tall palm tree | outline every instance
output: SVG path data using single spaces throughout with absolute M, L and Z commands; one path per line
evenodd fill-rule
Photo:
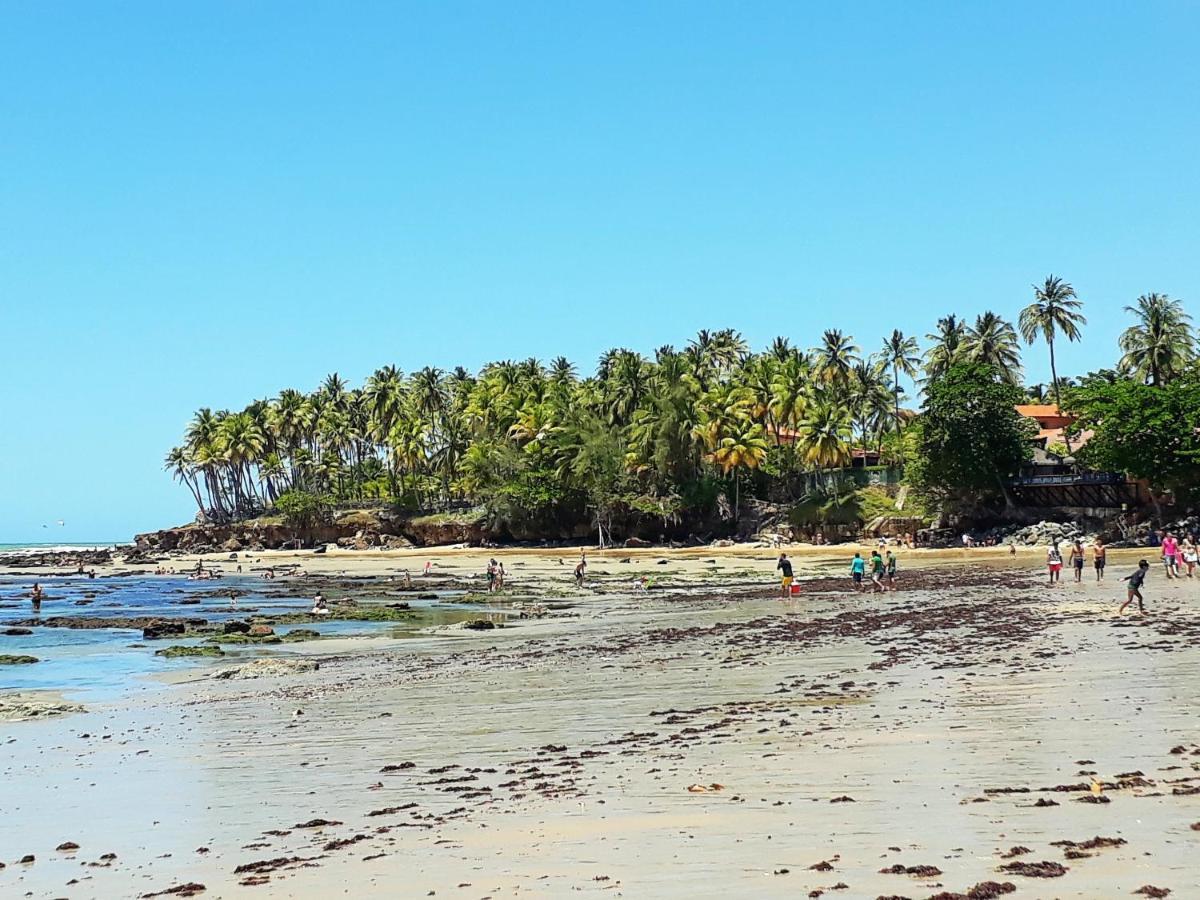
M 962 346 L 965 336 L 965 326 L 954 313 L 938 319 L 935 332 L 925 335 L 932 343 L 925 353 L 925 375 L 927 380 L 935 380 L 943 375 L 960 360 Z
M 815 374 L 822 383 L 837 388 L 845 388 L 849 383 L 853 367 L 858 360 L 859 348 L 853 343 L 853 339 L 836 329 L 829 329 L 824 332 L 820 346 L 815 350 L 816 362 Z
M 734 520 L 737 521 L 740 504 L 740 491 L 738 473 L 740 469 L 757 469 L 766 458 L 768 452 L 762 425 L 745 418 L 738 422 L 728 430 L 711 452 L 712 461 L 718 465 L 727 477 L 732 470 L 734 474 L 735 499 L 734 504 Z
M 200 513 L 204 514 L 204 502 L 187 451 L 182 447 L 175 447 L 170 450 L 164 459 L 164 469 L 171 471 L 175 479 L 181 481 L 188 487 L 196 502 Z
M 828 469 L 846 465 L 850 460 L 851 418 L 848 408 L 828 398 L 822 398 L 811 407 L 801 424 L 799 439 L 805 461 L 818 469 Z
M 1151 293 L 1137 297 L 1136 305 L 1124 307 L 1126 311 L 1135 315 L 1138 322 L 1121 333 L 1119 344 L 1124 355 L 1120 362 L 1120 368 L 1157 387 L 1176 376 L 1183 366 L 1195 358 L 1195 343 L 1190 317 L 1184 310 L 1181 303 L 1165 294 Z
M 920 360 L 916 338 L 907 337 L 898 329 L 894 329 L 890 337 L 885 339 L 882 357 L 886 365 L 890 366 L 892 370 L 895 428 L 898 433 L 901 427 L 900 398 L 903 393 L 900 382 L 900 375 L 915 378 Z
M 976 318 L 975 325 L 967 328 L 962 346 L 962 354 L 967 360 L 992 366 L 1000 375 L 1003 381 L 1018 387 L 1021 383 L 1021 364 L 1018 338 L 1013 325 L 989 310 Z
M 1061 334 L 1069 341 L 1077 341 L 1080 337 L 1080 327 L 1086 324 L 1086 319 L 1080 311 L 1082 306 L 1072 286 L 1060 278 L 1051 275 L 1046 278 L 1041 286 L 1034 285 L 1035 300 L 1022 310 L 1019 317 L 1019 326 L 1026 343 L 1033 344 L 1041 334 L 1049 348 L 1051 373 L 1056 407 L 1061 408 L 1061 394 L 1056 368 L 1054 342 L 1056 334 Z

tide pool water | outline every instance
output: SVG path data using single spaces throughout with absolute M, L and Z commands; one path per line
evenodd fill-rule
M 258 614 L 269 615 L 307 611 L 312 606 L 311 585 L 278 580 L 267 582 L 255 577 L 229 577 L 208 581 L 193 581 L 176 576 L 90 578 L 77 576 L 40 579 L 25 577 L 0 577 L 0 654 L 37 656 L 39 663 L 0 666 L 0 691 L 50 690 L 63 692 L 69 699 L 103 701 L 136 692 L 162 689 L 165 684 L 149 676 L 200 666 L 228 664 L 250 658 L 299 652 L 297 645 L 225 646 L 225 657 L 165 659 L 154 652 L 172 644 L 198 644 L 196 640 L 143 641 L 141 629 L 117 627 L 118 620 L 131 617 L 198 618 L 214 624 Z M 406 637 L 425 627 L 459 621 L 479 614 L 478 607 L 455 603 L 452 595 L 421 601 L 399 593 L 394 600 L 408 602 L 416 615 L 410 620 L 398 623 L 320 621 L 276 628 L 281 633 L 292 627 L 310 628 L 329 638 L 363 635 Z M 68 616 L 113 621 L 114 626 L 83 629 L 39 626 L 30 622 Z M 39 617 L 34 615 L 29 596 L 35 580 L 46 592 Z M 32 630 L 30 635 L 4 635 L 4 630 L 19 624 Z M 229 591 L 238 591 L 237 605 L 230 604 Z M 306 651 L 320 643 L 305 642 Z

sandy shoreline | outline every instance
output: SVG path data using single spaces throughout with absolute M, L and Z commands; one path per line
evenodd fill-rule
M 573 601 L 571 614 L 493 631 L 395 641 L 321 641 L 319 672 L 263 681 L 218 682 L 192 671 L 172 687 L 55 720 L 4 724 L 6 815 L 0 822 L 0 889 L 40 897 L 129 897 L 195 881 L 211 896 L 563 896 L 594 891 L 623 896 L 737 896 L 928 897 L 990 880 L 1014 883 L 1017 897 L 1117 897 L 1150 883 L 1184 896 L 1200 882 L 1200 790 L 1195 690 L 1200 686 L 1200 585 L 1151 579 L 1147 620 L 1113 618 L 1121 571 L 1146 550 L 1114 553 L 1107 585 L 1040 585 L 1040 550 L 908 551 L 901 557 L 917 588 L 874 600 L 835 590 L 782 603 L 770 597 L 773 550 L 762 548 L 588 552 L 597 584 L 579 593 L 568 583 L 573 557 L 527 550 L 343 552 L 293 557 L 316 575 L 383 575 L 433 559 L 436 573 L 477 576 L 487 556 L 504 558 L 514 590 Z M 805 574 L 844 570 L 846 545 L 789 551 Z M 1127 842 L 1071 860 L 1052 842 L 1099 836 Z M 1066 865 L 1062 877 L 1043 879 L 998 870 L 1021 860 Z M 635 595 L 631 573 L 645 571 L 670 588 Z M 892 865 L 937 867 L 939 875 L 881 874 Z M 1081 802 L 1093 777 L 1107 784 L 1104 803 Z M 287 561 L 290 553 L 252 553 L 250 567 Z M 317 818 L 342 824 L 295 828 Z M 1016 845 L 1032 852 L 1002 859 Z M 689 793 L 690 784 L 723 789 Z M 81 849 L 55 852 L 65 840 Z

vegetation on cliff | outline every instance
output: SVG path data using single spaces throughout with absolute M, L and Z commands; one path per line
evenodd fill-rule
M 886 466 L 906 467 L 914 491 L 931 502 L 978 504 L 1003 500 L 1005 479 L 1025 457 L 1025 435 L 1011 405 L 1062 396 L 1062 406 L 1076 406 L 1097 435 L 1110 426 L 1092 377 L 1080 385 L 1057 375 L 1056 346 L 1079 339 L 1086 320 L 1071 285 L 1052 276 L 1034 287 L 1033 301 L 1013 324 L 988 311 L 969 324 L 951 314 L 939 320 L 922 350 L 916 339 L 895 330 L 870 352 L 841 330 L 830 329 L 807 351 L 783 336 L 756 353 L 735 330 L 702 331 L 684 347 L 662 346 L 649 357 L 623 347 L 604 352 L 593 374 L 583 377 L 568 359 L 493 362 L 476 374 L 427 367 L 407 376 L 393 365 L 378 369 L 361 388 L 351 388 L 335 373 L 310 395 L 290 388 L 236 412 L 200 409 L 165 464 L 188 488 L 207 519 L 221 521 L 271 509 L 290 525 L 306 527 L 326 519 L 335 504 L 376 500 L 416 512 L 479 505 L 513 534 L 553 534 L 580 525 L 613 533 L 702 521 L 724 508 L 736 516 L 740 500 L 749 498 L 801 505 L 839 497 L 845 487 L 838 476 L 868 453 Z M 1195 342 L 1190 321 L 1177 300 L 1149 293 L 1128 308 L 1136 320 L 1122 336 L 1115 380 L 1145 393 L 1168 391 L 1181 379 L 1195 381 Z M 1023 385 L 1020 339 L 1045 343 L 1054 379 L 1048 387 Z M 1097 450 L 1094 459 L 1135 474 L 1146 461 Z M 917 386 L 924 393 L 920 414 L 905 411 L 906 390 Z

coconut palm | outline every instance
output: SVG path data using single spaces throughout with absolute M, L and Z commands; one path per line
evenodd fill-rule
M 728 429 L 717 445 L 711 450 L 711 458 L 727 477 L 732 470 L 735 490 L 734 507 L 734 517 L 736 522 L 740 505 L 740 491 L 738 473 L 740 469 L 757 469 L 766 458 L 768 453 L 763 426 L 748 419 L 744 418 Z
M 900 398 L 903 392 L 900 385 L 900 375 L 915 378 L 920 360 L 916 338 L 906 336 L 898 329 L 894 329 L 890 337 L 885 339 L 882 355 L 883 363 L 892 369 L 894 411 L 894 424 L 897 432 L 901 429 Z
M 1156 387 L 1174 378 L 1184 366 L 1195 358 L 1195 344 L 1190 317 L 1184 310 L 1181 303 L 1165 294 L 1151 293 L 1138 297 L 1135 306 L 1126 306 L 1125 310 L 1135 315 L 1138 323 L 1122 332 L 1119 343 L 1124 355 L 1119 363 L 1121 369 Z
M 1051 379 L 1056 406 L 1061 408 L 1061 395 L 1056 367 L 1054 343 L 1056 334 L 1060 334 L 1069 341 L 1077 341 L 1080 337 L 1080 327 L 1086 324 L 1086 319 L 1080 311 L 1082 306 L 1072 286 L 1060 278 L 1051 275 L 1046 278 L 1041 286 L 1034 285 L 1035 300 L 1022 310 L 1019 317 L 1019 328 L 1026 342 L 1032 345 L 1041 335 L 1047 343 L 1050 357 Z
M 943 375 L 960 360 L 962 346 L 965 336 L 965 326 L 953 313 L 938 320 L 935 332 L 925 335 L 932 343 L 925 353 L 925 377 L 929 380 L 935 380 Z
M 1021 366 L 1018 335 L 1012 324 L 989 310 L 977 317 L 974 325 L 966 328 L 961 350 L 964 359 L 971 362 L 987 364 L 994 368 L 1005 382 L 1017 386 L 1021 385 Z
M 798 439 L 804 460 L 818 470 L 844 466 L 850 462 L 851 416 L 847 407 L 834 401 L 828 397 L 819 397 L 810 409 L 800 424 Z
M 823 384 L 837 388 L 845 388 L 849 383 L 853 367 L 858 360 L 859 348 L 854 344 L 852 339 L 836 329 L 829 329 L 824 332 L 820 346 L 814 351 L 816 362 L 814 374 Z

